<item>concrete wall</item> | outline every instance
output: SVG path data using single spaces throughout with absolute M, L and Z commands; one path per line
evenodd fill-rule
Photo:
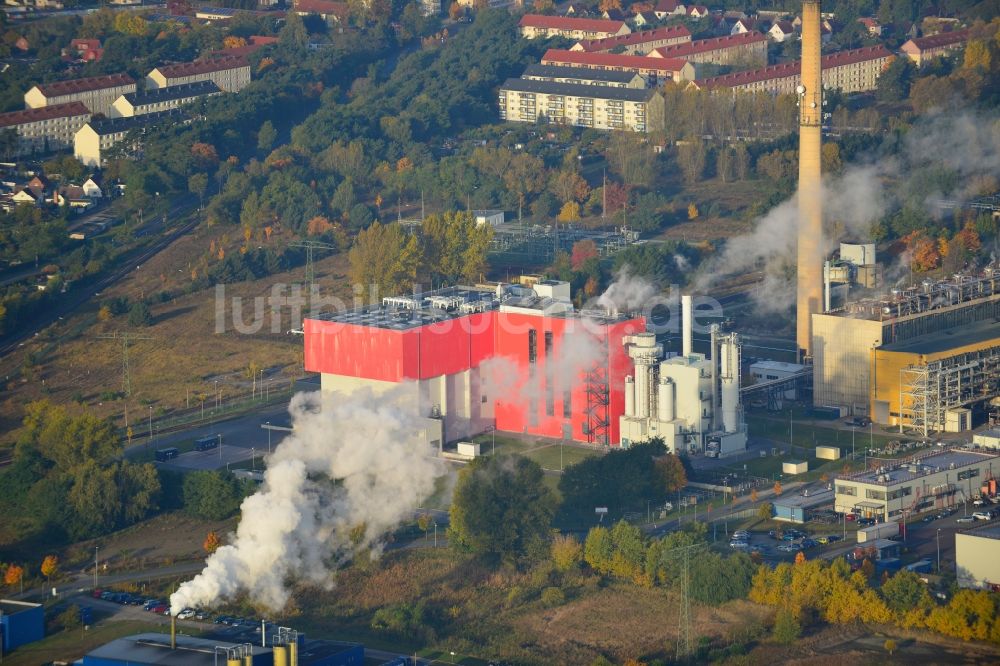
M 978 536 L 972 534 L 959 532 L 955 534 L 956 552 L 956 563 L 957 581 L 959 586 L 967 588 L 989 589 L 992 584 L 1000 584 L 1000 539 Z
M 865 414 L 869 408 L 869 385 L 872 347 L 883 344 L 882 322 L 815 313 L 812 317 L 813 322 L 814 384 L 814 404 L 835 406 L 846 408 L 850 413 Z

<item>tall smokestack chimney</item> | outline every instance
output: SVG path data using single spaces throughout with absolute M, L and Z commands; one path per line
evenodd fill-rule
M 803 0 L 801 51 L 801 83 L 797 90 L 799 101 L 799 213 L 797 263 L 797 344 L 802 357 L 812 357 L 812 329 L 811 314 L 821 311 L 823 295 L 822 270 L 821 136 L 822 112 L 821 35 L 820 30 L 821 0 Z
M 682 321 L 682 356 L 689 357 L 693 351 L 693 342 L 692 337 L 693 325 L 693 303 L 691 295 L 681 295 Z

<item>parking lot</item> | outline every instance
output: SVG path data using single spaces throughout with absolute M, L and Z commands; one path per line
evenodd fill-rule
M 827 556 L 836 556 L 829 553 L 836 548 L 837 554 L 843 551 L 845 542 L 842 533 L 833 528 L 829 532 L 812 535 L 791 525 L 779 530 L 755 530 L 746 532 L 747 538 L 736 541 L 730 540 L 730 548 L 735 551 L 758 554 L 763 561 L 774 563 L 794 560 L 798 552 L 803 551 L 809 559 Z

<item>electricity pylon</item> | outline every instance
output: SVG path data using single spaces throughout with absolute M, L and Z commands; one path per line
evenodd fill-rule
M 122 390 L 126 397 L 130 397 L 131 393 L 131 383 L 129 357 L 129 344 L 136 340 L 153 340 L 154 338 L 121 330 L 108 334 L 97 336 L 100 339 L 116 340 L 121 342 L 122 354 Z

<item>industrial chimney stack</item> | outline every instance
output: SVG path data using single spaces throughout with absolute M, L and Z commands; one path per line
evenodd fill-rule
M 821 131 L 823 108 L 821 62 L 821 0 L 803 0 L 801 82 L 797 90 L 799 109 L 799 214 L 797 256 L 797 344 L 801 357 L 812 357 L 812 314 L 821 311 L 823 298 L 822 255 Z

